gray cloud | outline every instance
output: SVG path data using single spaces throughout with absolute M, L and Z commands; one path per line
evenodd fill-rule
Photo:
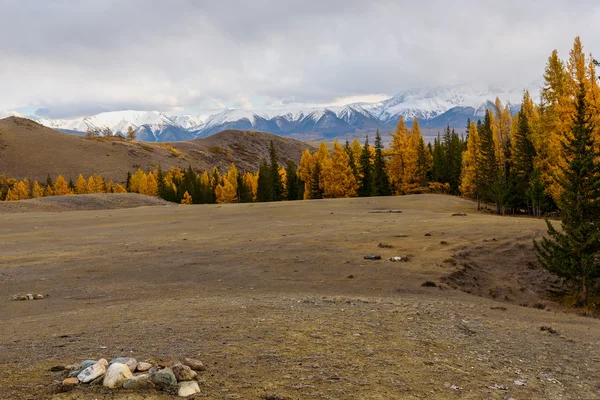
M 200 1 L 174 0 L 163 2 L 103 0 L 78 2 L 66 0 L 45 1 L 0 0 L 4 17 L 0 29 L 0 110 L 28 107 L 50 117 L 66 117 L 124 108 L 153 109 L 168 112 L 203 112 L 222 106 L 264 107 L 271 104 L 308 103 L 327 104 L 343 97 L 393 93 L 408 87 L 471 82 L 487 82 L 520 86 L 540 77 L 548 55 L 556 47 L 566 58 L 574 36 L 581 35 L 585 46 L 598 46 L 596 38 L 600 36 L 600 6 L 594 1 L 579 1 L 574 4 L 564 1 L 465 1 L 449 3 L 441 0 L 416 2 L 335 0 L 321 1 Z M 586 47 L 586 51 L 600 53 L 600 48 Z

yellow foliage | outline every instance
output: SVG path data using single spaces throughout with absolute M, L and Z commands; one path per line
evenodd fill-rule
M 246 186 L 246 187 L 250 188 L 252 195 L 252 200 L 254 201 L 256 200 L 258 185 L 258 173 L 254 173 L 246 172 L 244 175 L 244 182 Z
M 421 138 L 420 129 L 416 117 L 413 121 L 413 128 L 411 132 L 405 125 L 403 117 L 401 117 L 397 125 L 395 133 L 392 134 L 392 141 L 389 152 L 390 158 L 388 165 L 388 173 L 397 194 L 403 194 L 408 193 L 418 185 L 417 168 L 418 148 Z
M 53 188 L 53 194 L 56 196 L 61 196 L 73 194 L 73 192 L 69 189 L 68 184 L 64 178 L 60 175 L 59 175 L 54 183 Z
M 88 185 L 84 177 L 80 174 L 77 180 L 75 185 L 76 187 L 76 193 L 79 194 L 84 194 L 88 193 Z
M 350 159 L 348 154 L 336 140 L 334 143 L 334 155 L 330 165 L 329 180 L 325 186 L 324 191 L 324 197 L 331 198 L 353 197 L 356 193 L 356 180 L 349 164 Z
M 44 196 L 44 190 L 40 184 L 36 181 L 35 180 L 32 189 L 32 198 L 39 198 Z
M 113 192 L 116 193 L 126 193 L 127 191 L 125 187 L 121 184 L 116 184 L 113 188 Z
M 462 172 L 460 190 L 463 196 L 472 197 L 476 197 L 477 193 L 478 173 L 478 168 L 477 161 L 481 156 L 480 140 L 478 131 L 474 121 L 471 122 L 469 126 L 469 131 L 466 151 L 463 152 L 462 159 Z
M 217 203 L 221 204 L 228 203 L 232 203 L 237 201 L 237 194 L 236 190 L 228 179 L 224 179 L 223 184 L 218 184 L 215 189 L 215 194 Z
M 157 196 L 158 194 L 158 183 L 156 178 L 154 174 L 152 173 L 148 173 L 146 179 L 146 188 L 145 192 L 140 192 L 140 193 L 152 196 Z
M 130 181 L 129 186 L 130 192 L 145 194 L 148 190 L 148 185 L 146 173 L 141 169 L 139 167 L 135 174 L 132 175 Z
M 315 163 L 315 159 L 307 148 L 303 153 L 300 160 L 297 171 L 300 178 L 305 183 L 304 198 L 305 200 L 310 198 L 310 190 L 306 189 L 311 187 L 312 177 L 312 171 L 314 167 Z
M 184 194 L 182 201 L 181 199 L 181 204 L 191 205 L 192 203 L 192 196 L 186 191 Z

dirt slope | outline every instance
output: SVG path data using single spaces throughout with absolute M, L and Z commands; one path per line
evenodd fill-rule
M 184 142 L 169 143 L 162 145 L 158 143 L 132 142 L 116 139 L 102 140 L 89 140 L 83 137 L 55 131 L 29 120 L 15 117 L 0 120 L 0 173 L 20 179 L 28 177 L 44 182 L 49 172 L 54 179 L 60 173 L 67 179 L 75 180 L 80 173 L 87 177 L 94 173 L 102 174 L 105 178 L 121 182 L 125 180 L 128 171 L 133 172 L 139 167 L 146 169 L 155 169 L 160 163 L 164 170 L 171 166 L 185 168 L 189 165 L 197 169 L 204 170 L 217 166 L 225 170 L 233 162 L 242 170 L 256 170 L 262 158 L 267 155 L 269 143 L 272 139 L 284 163 L 287 160 L 299 161 L 302 151 L 310 146 L 302 142 L 265 133 L 256 132 L 226 131 L 207 138 Z
M 0 237 L 0 399 L 173 399 L 166 394 L 113 391 L 98 387 L 85 387 L 62 392 L 49 368 L 89 358 L 131 356 L 141 359 L 170 359 L 190 356 L 201 358 L 209 369 L 200 375 L 201 398 L 215 399 L 358 400 L 417 399 L 600 399 L 600 320 L 564 312 L 541 293 L 521 292 L 517 281 L 527 278 L 515 272 L 530 258 L 531 240 L 545 232 L 545 221 L 477 214 L 474 203 L 437 194 L 381 198 L 362 198 L 273 203 L 153 207 L 119 210 L 1 215 Z M 427 280 L 438 284 L 464 267 L 461 262 L 500 274 L 479 278 L 472 295 L 443 283 L 443 288 L 420 286 Z M 34 292 L 51 295 L 40 301 L 9 301 L 13 294 Z M 497 287 L 501 272 L 516 275 L 502 284 L 495 299 L 482 286 Z M 534 296 L 547 305 L 544 310 L 518 305 Z M 388 262 L 385 257 L 409 255 L 409 262 Z M 366 254 L 381 254 L 382 261 L 364 261 Z M 378 209 L 402 209 L 402 213 L 369 213 Z M 473 277 L 468 274 L 454 278 L 454 284 Z M 557 333 L 539 330 L 542 325 L 552 327 Z M 465 217 L 452 217 L 458 211 L 469 214 Z
M 72 196 L 53 196 L 26 200 L 6 202 L 0 202 L 0 214 L 35 212 L 48 212 L 81 211 L 120 209 L 133 208 L 145 206 L 157 206 L 164 205 L 177 206 L 177 205 L 155 197 L 142 195 L 134 193 L 107 193 L 105 194 L 91 194 Z

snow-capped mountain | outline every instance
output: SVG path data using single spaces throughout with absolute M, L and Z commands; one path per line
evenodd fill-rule
M 40 123 L 55 129 L 76 133 L 85 132 L 89 129 L 99 129 L 110 128 L 114 134 L 125 135 L 129 127 L 133 128 L 139 140 L 156 141 L 171 141 L 186 140 L 207 136 L 228 129 L 253 130 L 300 138 L 325 139 L 344 137 L 350 138 L 377 130 L 392 130 L 401 116 L 408 121 L 418 118 L 422 127 L 433 129 L 449 125 L 461 128 L 465 126 L 467 118 L 476 119 L 483 116 L 487 108 L 492 107 L 496 98 L 511 106 L 511 110 L 517 110 L 522 98 L 524 89 L 505 88 L 487 85 L 457 85 L 404 90 L 391 98 L 375 103 L 357 103 L 344 106 L 253 111 L 230 109 L 211 115 L 191 115 L 169 116 L 156 111 L 125 111 L 107 112 L 88 117 L 66 120 L 36 119 Z M 536 101 L 541 84 L 535 82 L 527 88 Z

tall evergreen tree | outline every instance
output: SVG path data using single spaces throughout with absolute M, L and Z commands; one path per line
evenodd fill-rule
M 372 192 L 372 172 L 371 153 L 368 138 L 366 135 L 365 143 L 360 156 L 360 176 L 358 192 L 358 196 L 364 197 L 371 196 Z
M 527 191 L 530 186 L 530 182 L 534 169 L 534 160 L 536 156 L 536 151 L 532 139 L 532 132 L 527 115 L 522 108 L 517 118 L 517 129 L 514 136 L 514 141 L 512 171 L 515 183 L 515 199 L 517 208 L 526 208 L 528 213 L 532 213 L 532 208 L 527 195 Z
M 484 201 L 496 202 L 496 212 L 500 214 L 500 204 L 497 197 L 501 194 L 497 187 L 499 178 L 498 169 L 492 126 L 492 115 L 488 109 L 485 116 L 484 121 L 480 128 L 479 134 L 480 138 L 480 157 L 477 163 L 480 175 L 479 178 L 480 193 Z
M 353 153 L 353 150 L 348 140 L 346 140 L 344 147 L 344 149 L 348 155 L 349 157 L 349 165 L 355 177 L 357 176 L 357 167 L 355 161 L 355 157 Z
M 375 143 L 375 155 L 373 165 L 373 183 L 372 194 L 375 196 L 387 196 L 391 195 L 390 181 L 387 172 L 385 162 L 383 155 L 383 146 L 380 133 L 377 129 Z
M 597 129 L 594 125 L 587 105 L 585 83 L 581 80 L 576 99 L 576 111 L 571 128 L 571 134 L 563 144 L 563 151 L 561 155 L 567 166 L 562 168 L 563 176 L 558 182 L 562 189 L 559 203 L 562 219 L 562 232 L 558 231 L 548 220 L 548 237 L 543 238 L 541 242 L 534 242 L 538 258 L 543 267 L 556 274 L 580 282 L 581 288 L 581 304 L 587 307 L 589 279 L 600 277 L 600 261 L 597 256 L 600 251 L 600 167 L 597 160 L 600 155 L 594 148 L 594 136 L 598 134 Z
M 295 164 L 291 161 L 288 160 L 286 170 L 286 188 L 287 200 L 297 200 L 299 192 L 299 180 Z
M 271 192 L 270 199 L 272 201 L 278 201 L 283 200 L 284 190 L 283 184 L 281 178 L 279 174 L 279 163 L 278 156 L 273 142 L 271 139 L 269 147 L 270 164 L 269 168 L 270 188 Z
M 165 199 L 166 190 L 165 177 L 160 163 L 159 163 L 157 171 L 157 192 L 158 196 L 164 199 Z
M 266 159 L 263 160 L 259 168 L 258 182 L 257 193 L 257 201 L 262 202 L 267 202 L 272 200 L 272 192 L 271 185 L 272 181 L 270 177 L 270 168 L 268 164 Z
M 310 183 L 310 192 L 309 199 L 323 199 L 323 190 L 321 182 L 320 183 L 321 168 L 319 160 L 316 160 L 313 168 L 312 175 Z

